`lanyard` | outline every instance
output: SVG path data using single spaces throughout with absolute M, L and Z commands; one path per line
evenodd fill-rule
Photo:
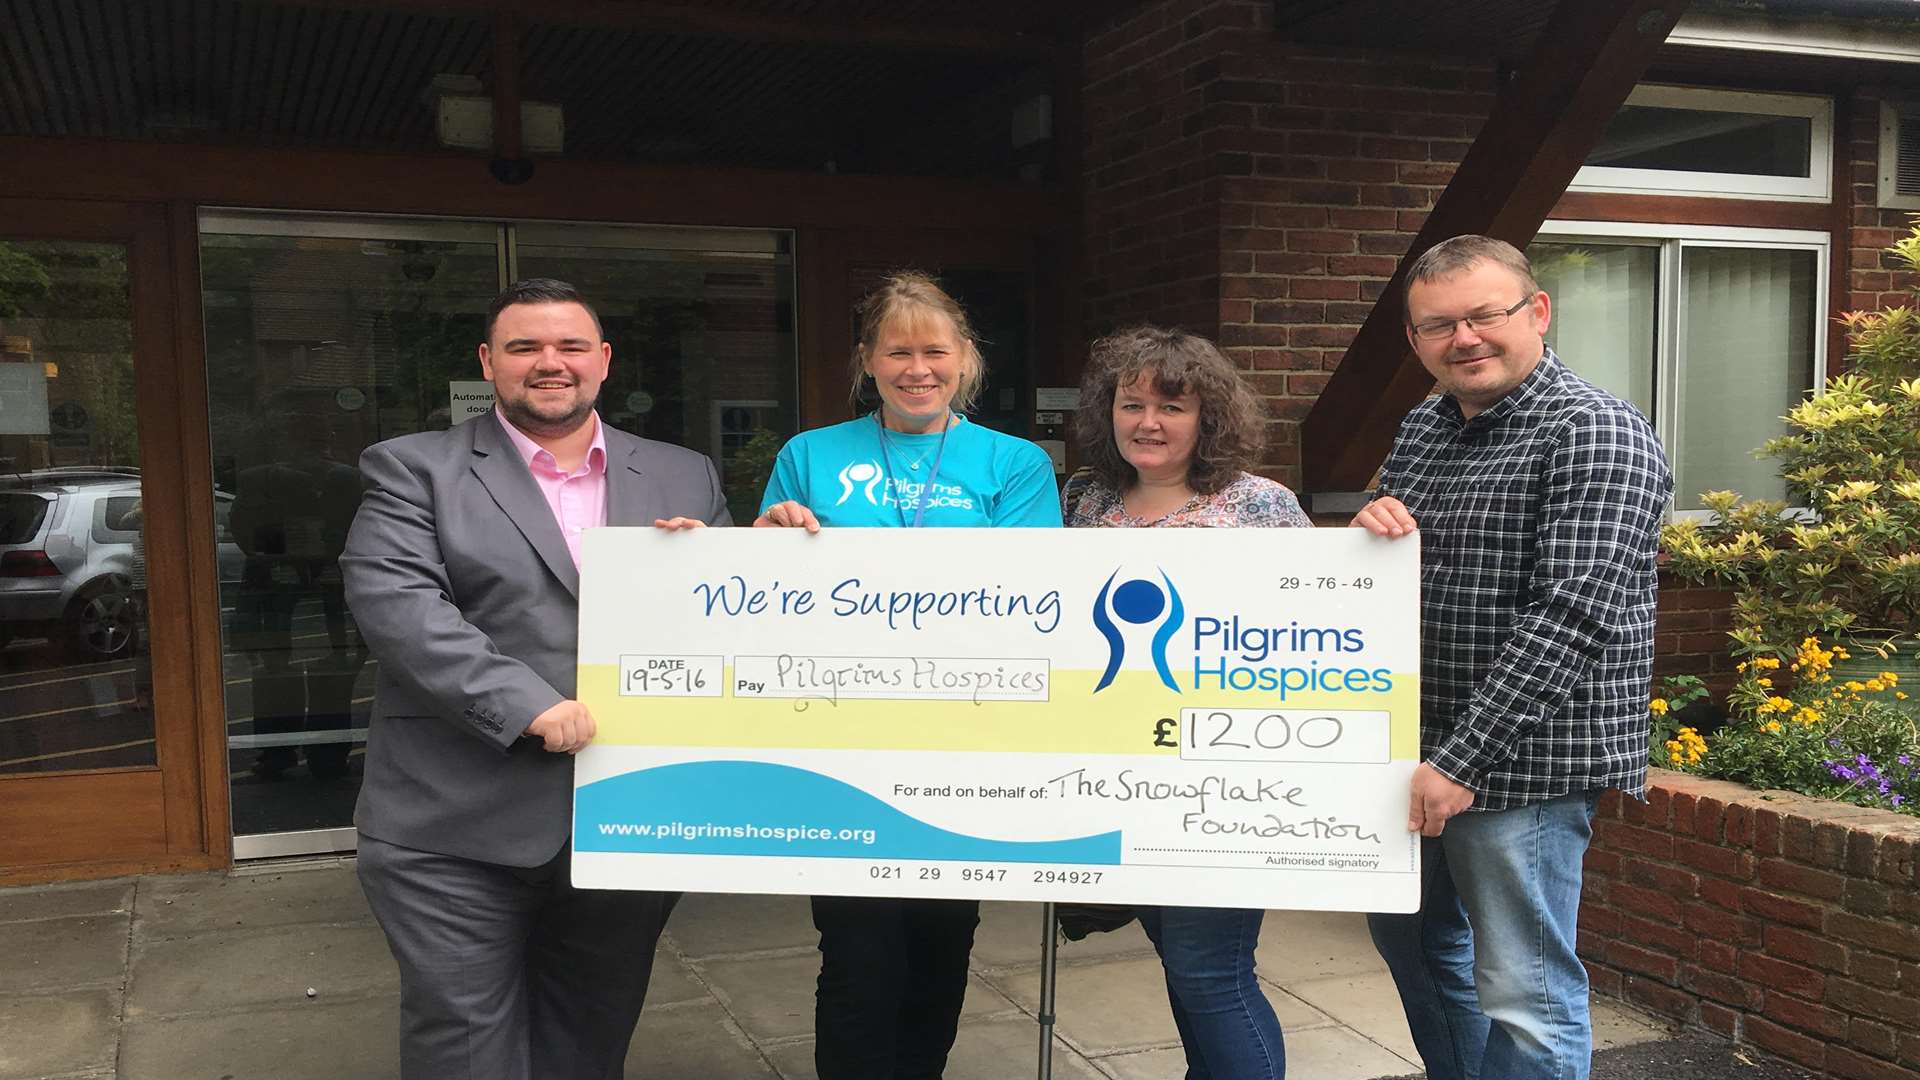
M 934 463 L 927 479 L 915 501 L 915 513 L 911 526 L 907 523 L 904 511 L 900 504 L 899 491 L 892 474 L 890 446 L 880 411 L 876 410 L 874 415 L 881 445 L 883 466 L 886 472 L 889 490 L 895 494 L 896 508 L 902 527 L 920 528 L 929 495 L 939 476 L 947 435 L 954 423 L 954 416 L 949 413 L 942 431 Z

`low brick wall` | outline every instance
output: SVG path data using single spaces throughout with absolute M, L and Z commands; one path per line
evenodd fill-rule
M 1863 1080 L 1920 1080 L 1920 819 L 1778 792 L 1769 792 L 1655 769 L 1645 803 L 1611 794 L 1602 802 L 1587 860 L 1579 945 L 1597 990 L 1648 1010 L 1703 1027 L 1828 1075 Z

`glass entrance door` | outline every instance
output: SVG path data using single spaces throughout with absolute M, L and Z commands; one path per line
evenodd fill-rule
M 189 582 L 216 571 L 205 549 L 189 550 L 184 510 L 194 500 L 175 421 L 184 412 L 170 275 L 173 255 L 167 210 L 150 204 L 0 198 L 0 882 L 36 878 L 52 865 L 101 871 L 161 864 L 203 866 L 219 845 L 204 832 L 203 756 L 196 726 L 198 651 L 213 644 L 199 633 L 210 604 L 195 605 Z
M 57 240 L 0 240 L 0 776 L 151 767 L 157 764 L 151 665 L 145 614 L 146 568 L 141 459 L 135 414 L 133 331 L 127 247 L 123 244 Z
M 717 458 L 736 516 L 750 514 L 777 448 L 793 430 L 796 381 L 790 236 L 784 232 L 209 213 L 201 219 L 202 272 L 215 479 L 223 499 L 215 526 L 235 566 L 220 581 L 235 857 L 348 850 L 378 660 L 369 655 L 345 605 L 337 561 L 359 499 L 358 455 L 380 439 L 451 426 L 485 409 L 490 396 L 477 360 L 487 307 L 501 286 L 518 277 L 555 276 L 576 284 L 597 305 L 615 360 L 598 407 L 604 421 L 628 431 L 693 447 Z

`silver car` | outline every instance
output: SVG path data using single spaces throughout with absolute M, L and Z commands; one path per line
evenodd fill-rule
M 141 607 L 147 590 L 139 470 L 103 468 L 56 468 L 0 477 L 0 646 L 17 639 L 46 638 L 80 662 L 117 659 L 133 653 L 145 621 Z M 228 534 L 227 519 L 233 496 L 215 492 L 220 577 L 224 581 L 237 580 L 243 556 Z

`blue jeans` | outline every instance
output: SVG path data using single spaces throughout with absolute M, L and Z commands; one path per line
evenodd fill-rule
M 1449 820 L 1441 837 L 1423 841 L 1422 910 L 1412 915 L 1373 914 L 1368 918 L 1373 940 L 1396 980 L 1413 1038 L 1432 1080 L 1588 1080 L 1591 1052 L 1588 976 L 1575 951 L 1583 857 L 1589 842 L 1597 793 L 1575 793 L 1544 802 L 1493 812 L 1468 812 Z
M 1284 1080 L 1285 1054 L 1281 1027 L 1254 974 L 1254 953 L 1264 913 L 1260 910 L 1139 906 L 1138 917 L 1162 959 L 1171 1010 L 1182 1040 L 1188 1064 L 1186 1080 Z

